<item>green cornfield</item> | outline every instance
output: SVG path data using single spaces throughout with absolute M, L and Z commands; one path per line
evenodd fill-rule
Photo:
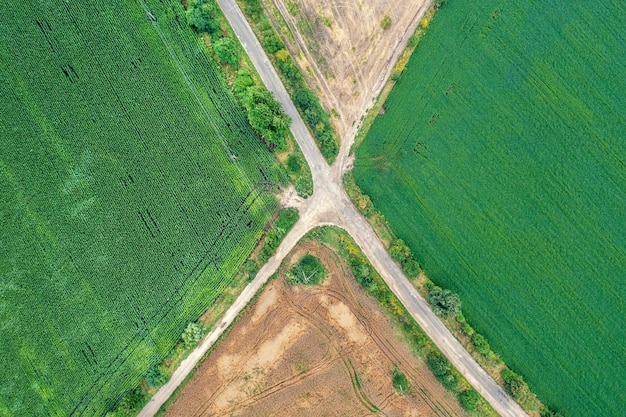
M 385 104 L 386 112 L 378 117 L 356 154 L 355 175 L 358 184 L 380 210 L 399 237 L 407 242 L 433 281 L 460 294 L 467 319 L 516 372 L 522 375 L 544 403 L 568 416 L 623 416 L 625 403 L 626 347 L 626 150 L 626 9 L 623 3 L 609 0 L 542 2 L 511 0 L 473 2 L 449 0 L 442 6 Z
M 101 416 L 111 409 L 127 391 L 137 386 L 149 368 L 160 362 L 180 337 L 187 324 L 212 305 L 250 253 L 278 205 L 273 193 L 286 181 L 284 172 L 251 128 L 196 34 L 189 28 L 180 0 L 27 1 L 3 3 L 0 36 L 0 353 L 0 416 Z

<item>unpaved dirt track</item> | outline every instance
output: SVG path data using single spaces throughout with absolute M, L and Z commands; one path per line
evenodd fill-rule
M 160 389 L 144 408 L 138 416 L 153 416 L 194 367 L 197 362 L 251 299 L 257 291 L 278 268 L 283 258 L 287 255 L 306 232 L 319 225 L 332 224 L 344 228 L 352 237 L 407 310 L 442 352 L 458 370 L 502 417 L 528 416 L 477 363 L 430 309 L 426 301 L 421 297 L 389 255 L 383 244 L 370 226 L 352 204 L 342 187 L 343 166 L 339 159 L 335 164 L 336 169 L 332 170 L 325 161 L 261 46 L 234 0 L 217 0 L 219 4 L 266 86 L 281 104 L 286 113 L 292 118 L 291 130 L 311 169 L 314 183 L 314 193 L 300 208 L 301 218 L 279 246 L 277 253 L 260 271 L 197 349 L 193 351 L 174 373 L 170 381 Z
M 391 319 L 380 310 L 380 305 L 359 286 L 345 263 L 332 249 L 314 241 L 299 244 L 287 257 L 276 279 L 272 281 L 233 326 L 228 335 L 203 363 L 173 404 L 168 407 L 165 417 L 242 416 L 334 416 L 351 415 L 419 416 L 434 415 L 456 417 L 466 416 L 455 397 L 439 384 L 424 362 L 416 357 L 394 331 Z M 321 286 L 286 285 L 283 273 L 306 252 L 318 256 L 330 274 Z M 391 375 L 394 366 L 406 375 L 413 388 L 409 395 L 401 395 L 393 388 Z

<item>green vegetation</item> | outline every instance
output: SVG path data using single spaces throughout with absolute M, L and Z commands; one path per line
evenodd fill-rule
M 529 388 L 528 386 L 521 376 L 517 374 L 509 369 L 504 369 L 501 374 L 503 381 L 504 379 L 505 387 L 506 391 L 515 399 L 519 401 L 523 401 L 525 397 L 529 394 Z
M 398 368 L 394 367 L 392 371 L 392 383 L 394 387 L 398 392 L 402 393 L 406 393 L 409 391 L 410 387 L 409 383 L 404 373 L 400 372 Z
M 330 121 L 330 117 L 320 104 L 319 100 L 309 88 L 303 75 L 284 43 L 276 33 L 259 0 L 239 0 L 243 11 L 248 15 L 248 19 L 265 50 L 277 69 L 294 103 L 317 143 L 322 154 L 328 162 L 332 163 L 337 155 L 339 150 L 338 140 Z
M 284 113 L 280 104 L 276 101 L 271 93 L 266 88 L 253 86 L 248 88 L 244 102 L 248 111 L 248 116 L 250 123 L 266 140 L 271 150 L 275 149 L 280 150 L 284 150 L 286 146 L 285 137 L 292 119 Z
M 188 324 L 183 333 L 181 339 L 187 349 L 195 347 L 202 339 L 204 335 L 204 329 L 201 323 L 193 322 Z
M 386 112 L 377 119 L 357 153 L 354 172 L 358 184 L 380 210 L 399 237 L 407 243 L 430 278 L 458 294 L 464 302 L 465 316 L 546 403 L 571 416 L 620 415 L 626 398 L 620 382 L 626 372 L 622 294 L 626 293 L 626 218 L 623 213 L 626 202 L 624 119 L 626 76 L 626 45 L 618 35 L 626 23 L 626 15 L 617 3 L 604 1 L 558 3 L 541 7 L 519 0 L 498 2 L 448 2 L 441 9 L 385 104 Z
M 259 262 L 264 265 L 275 253 L 284 236 L 288 233 L 299 218 L 299 212 L 293 207 L 281 209 L 276 220 L 265 234 L 264 239 L 264 244 L 258 256 Z
M 429 289 L 429 293 L 427 299 L 432 308 L 433 312 L 444 319 L 455 316 L 461 313 L 461 302 L 459 296 L 453 293 L 449 290 L 435 286 Z
M 317 285 L 322 282 L 327 276 L 327 271 L 320 260 L 320 259 L 310 254 L 306 254 L 300 258 L 298 262 L 286 273 L 286 278 L 288 282 L 292 284 Z
M 464 409 L 472 412 L 477 410 L 479 405 L 480 397 L 479 393 L 475 389 L 471 388 L 461 392 L 458 397 L 460 402 Z
M 391 23 L 391 18 L 387 15 L 385 15 L 380 24 L 381 28 L 384 30 L 388 29 L 390 27 Z
M 221 74 L 188 23 L 180 1 L 55 2 L 43 7 L 35 2 L 7 3 L 3 8 L 4 29 L 0 35 L 0 194 L 0 260 L 0 333 L 1 359 L 0 414 L 11 416 L 72 415 L 101 415 L 117 406 L 135 407 L 138 384 L 145 378 L 156 385 L 169 377 L 169 370 L 162 366 L 162 360 L 179 340 L 188 323 L 197 319 L 221 295 L 250 253 L 278 205 L 273 193 L 286 182 L 284 173 L 247 122 L 245 114 L 230 93 Z

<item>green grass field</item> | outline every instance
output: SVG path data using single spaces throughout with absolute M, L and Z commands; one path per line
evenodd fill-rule
M 536 3 L 517 0 L 470 2 L 451 0 L 444 4 L 385 105 L 386 114 L 379 116 L 357 153 L 355 176 L 358 184 L 381 211 L 397 234 L 409 244 L 429 276 L 437 283 L 461 294 L 463 309 L 471 324 L 486 337 L 512 368 L 522 374 L 543 401 L 570 416 L 623 416 L 625 403 L 626 341 L 626 116 L 626 10 L 620 2 L 606 0 Z
M 188 26 L 179 0 L 58 2 L 10 2 L 3 5 L 0 38 L 0 398 L 1 416 L 102 416 L 128 390 L 136 387 L 149 368 L 160 361 L 181 335 L 186 326 L 211 305 L 247 257 L 278 204 L 272 194 L 286 176 L 249 125 L 197 36 Z

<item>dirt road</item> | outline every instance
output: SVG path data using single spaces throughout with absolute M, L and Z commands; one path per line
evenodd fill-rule
M 408 311 L 443 353 L 459 371 L 492 406 L 502 417 L 528 416 L 478 364 L 456 339 L 431 310 L 427 302 L 420 296 L 389 255 L 383 244 L 370 226 L 353 205 L 342 187 L 343 164 L 332 170 L 325 161 L 261 46 L 234 0 L 218 0 L 219 4 L 264 82 L 292 119 L 291 129 L 311 169 L 314 183 L 314 194 L 300 208 L 300 219 L 279 247 L 277 252 L 261 270 L 209 334 L 173 374 L 169 382 L 160 389 L 140 413 L 141 417 L 153 416 L 194 367 L 199 360 L 247 304 L 258 290 L 278 268 L 283 259 L 307 231 L 324 224 L 332 224 L 343 228 L 350 234 L 373 265 Z M 350 141 L 342 141 L 342 147 Z

